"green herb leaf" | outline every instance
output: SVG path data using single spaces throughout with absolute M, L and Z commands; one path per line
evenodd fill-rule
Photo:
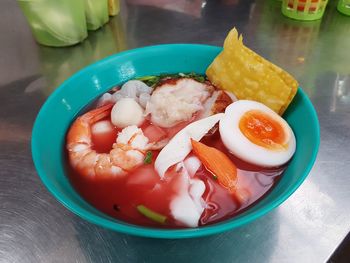
M 204 76 L 197 76 L 196 75 L 195 80 L 197 80 L 197 81 L 202 83 L 206 81 L 206 80 Z
M 144 159 L 144 163 L 146 164 L 150 164 L 152 163 L 152 159 L 153 155 L 152 151 L 147 151 Z
M 177 73 L 175 74 L 162 74 L 159 76 L 161 79 L 168 78 L 180 78 L 181 76 L 181 75 Z
M 180 74 L 184 77 L 191 78 L 197 81 L 202 83 L 206 81 L 206 79 L 205 75 L 203 75 L 192 72 L 193 73 Z
M 167 217 L 152 210 L 148 208 L 143 205 L 139 205 L 136 207 L 139 212 L 146 217 L 154 221 L 159 223 L 164 224 L 166 223 Z
M 213 174 L 213 178 L 214 180 L 218 180 L 218 179 L 217 175 Z
M 160 82 L 161 78 L 160 76 L 143 76 L 145 77 L 140 77 L 136 79 L 144 82 L 144 83 L 150 87 L 154 87 L 155 86 Z
M 193 73 L 186 73 L 166 74 L 162 74 L 158 76 L 145 76 L 137 78 L 137 80 L 143 81 L 145 84 L 151 87 L 154 87 L 158 85 L 162 80 L 167 78 L 171 79 L 182 78 L 191 78 L 197 81 L 202 83 L 206 81 L 207 80 L 205 75 L 203 75 L 195 73 L 191 72 Z

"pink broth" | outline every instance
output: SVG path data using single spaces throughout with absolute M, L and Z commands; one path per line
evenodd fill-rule
M 115 218 L 132 224 L 170 228 L 183 227 L 172 217 L 169 206 L 171 200 L 177 195 L 180 182 L 175 170 L 171 168 L 162 181 L 154 169 L 154 162 L 159 152 L 154 150 L 151 164 L 144 164 L 124 176 L 107 179 L 96 179 L 78 174 L 69 166 L 69 177 L 74 187 L 81 196 L 97 209 Z M 213 134 L 205 136 L 201 141 L 207 145 L 217 148 L 230 157 L 238 169 L 238 185 L 243 191 L 243 201 L 232 195 L 216 181 L 212 174 L 202 166 L 196 173 L 194 177 L 203 180 L 206 186 L 203 198 L 206 202 L 207 206 L 202 214 L 199 224 L 201 226 L 221 221 L 239 214 L 267 193 L 274 185 L 286 167 L 282 167 L 271 169 L 267 169 L 247 164 L 232 155 L 225 147 L 220 138 L 219 132 L 215 130 Z M 145 121 L 141 127 L 144 133 L 151 142 L 173 137 L 179 131 L 189 123 L 182 123 L 169 129 L 161 128 Z M 94 149 L 99 152 L 109 152 L 118 132 L 117 128 L 110 131 L 93 136 Z M 165 225 L 153 221 L 143 215 L 135 208 L 139 205 L 143 205 L 152 210 L 167 217 Z

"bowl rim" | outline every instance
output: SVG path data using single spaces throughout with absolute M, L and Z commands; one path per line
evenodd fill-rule
M 311 170 L 316 159 L 319 148 L 320 140 L 320 127 L 316 111 L 309 98 L 299 86 L 298 92 L 311 111 L 313 125 L 316 129 L 316 147 L 313 151 L 312 156 L 307 166 L 302 175 L 294 185 L 287 191 L 282 194 L 276 199 L 269 203 L 269 205 L 258 209 L 252 214 L 221 222 L 211 225 L 196 228 L 174 229 L 164 229 L 145 227 L 129 224 L 122 224 L 117 221 L 112 221 L 98 216 L 82 208 L 60 193 L 51 183 L 40 163 L 40 153 L 37 146 L 37 141 L 40 123 L 44 120 L 46 111 L 68 83 L 84 74 L 93 68 L 102 64 L 108 63 L 116 58 L 132 55 L 141 52 L 153 52 L 157 49 L 162 48 L 170 49 L 185 48 L 191 48 L 212 49 L 216 51 L 221 51 L 222 47 L 200 44 L 167 44 L 155 45 L 137 48 L 117 53 L 95 62 L 85 67 L 73 74 L 57 87 L 55 91 L 48 97 L 40 109 L 33 126 L 32 132 L 31 145 L 32 159 L 38 175 L 45 186 L 54 197 L 64 206 L 73 213 L 90 222 L 108 229 L 127 234 L 144 237 L 172 239 L 176 238 L 189 238 L 206 236 L 219 233 L 239 227 L 253 221 L 269 212 L 278 206 L 294 193 L 303 182 Z

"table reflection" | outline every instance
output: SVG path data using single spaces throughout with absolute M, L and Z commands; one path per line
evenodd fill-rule
M 155 7 L 167 10 L 172 11 L 183 13 L 197 18 L 201 17 L 201 12 L 202 8 L 206 5 L 206 1 L 202 0 L 192 0 L 194 1 L 182 0 L 177 1 L 169 0 L 128 0 L 127 2 L 132 5 L 136 5 L 149 6 Z
M 326 12 L 322 21 L 321 30 L 326 33 L 321 36 L 320 47 L 318 56 L 314 62 L 320 72 L 320 74 L 330 72 L 333 74 L 334 78 L 330 104 L 329 105 L 329 111 L 333 112 L 337 111 L 338 107 L 350 104 L 350 66 L 349 68 L 350 54 L 349 50 L 350 44 L 350 18 L 339 13 L 335 7 L 335 3 L 331 2 L 327 13 Z
M 62 48 L 53 48 L 40 46 L 39 50 L 40 64 L 41 71 L 46 81 L 46 85 L 42 89 L 43 93 L 47 96 L 65 80 L 75 72 L 88 65 L 100 59 L 127 49 L 125 29 L 120 16 L 111 18 L 110 22 L 100 29 L 94 32 L 90 32 L 88 38 L 80 44 L 72 47 Z

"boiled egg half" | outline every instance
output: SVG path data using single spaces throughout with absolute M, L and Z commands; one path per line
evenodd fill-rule
M 263 104 L 255 101 L 245 100 L 240 100 L 233 103 L 226 108 L 224 117 L 220 120 L 219 129 L 221 138 L 225 146 L 237 157 L 249 163 L 264 167 L 274 167 L 282 165 L 289 161 L 295 152 L 296 146 L 296 142 L 294 134 L 291 128 L 285 120 L 272 110 Z

